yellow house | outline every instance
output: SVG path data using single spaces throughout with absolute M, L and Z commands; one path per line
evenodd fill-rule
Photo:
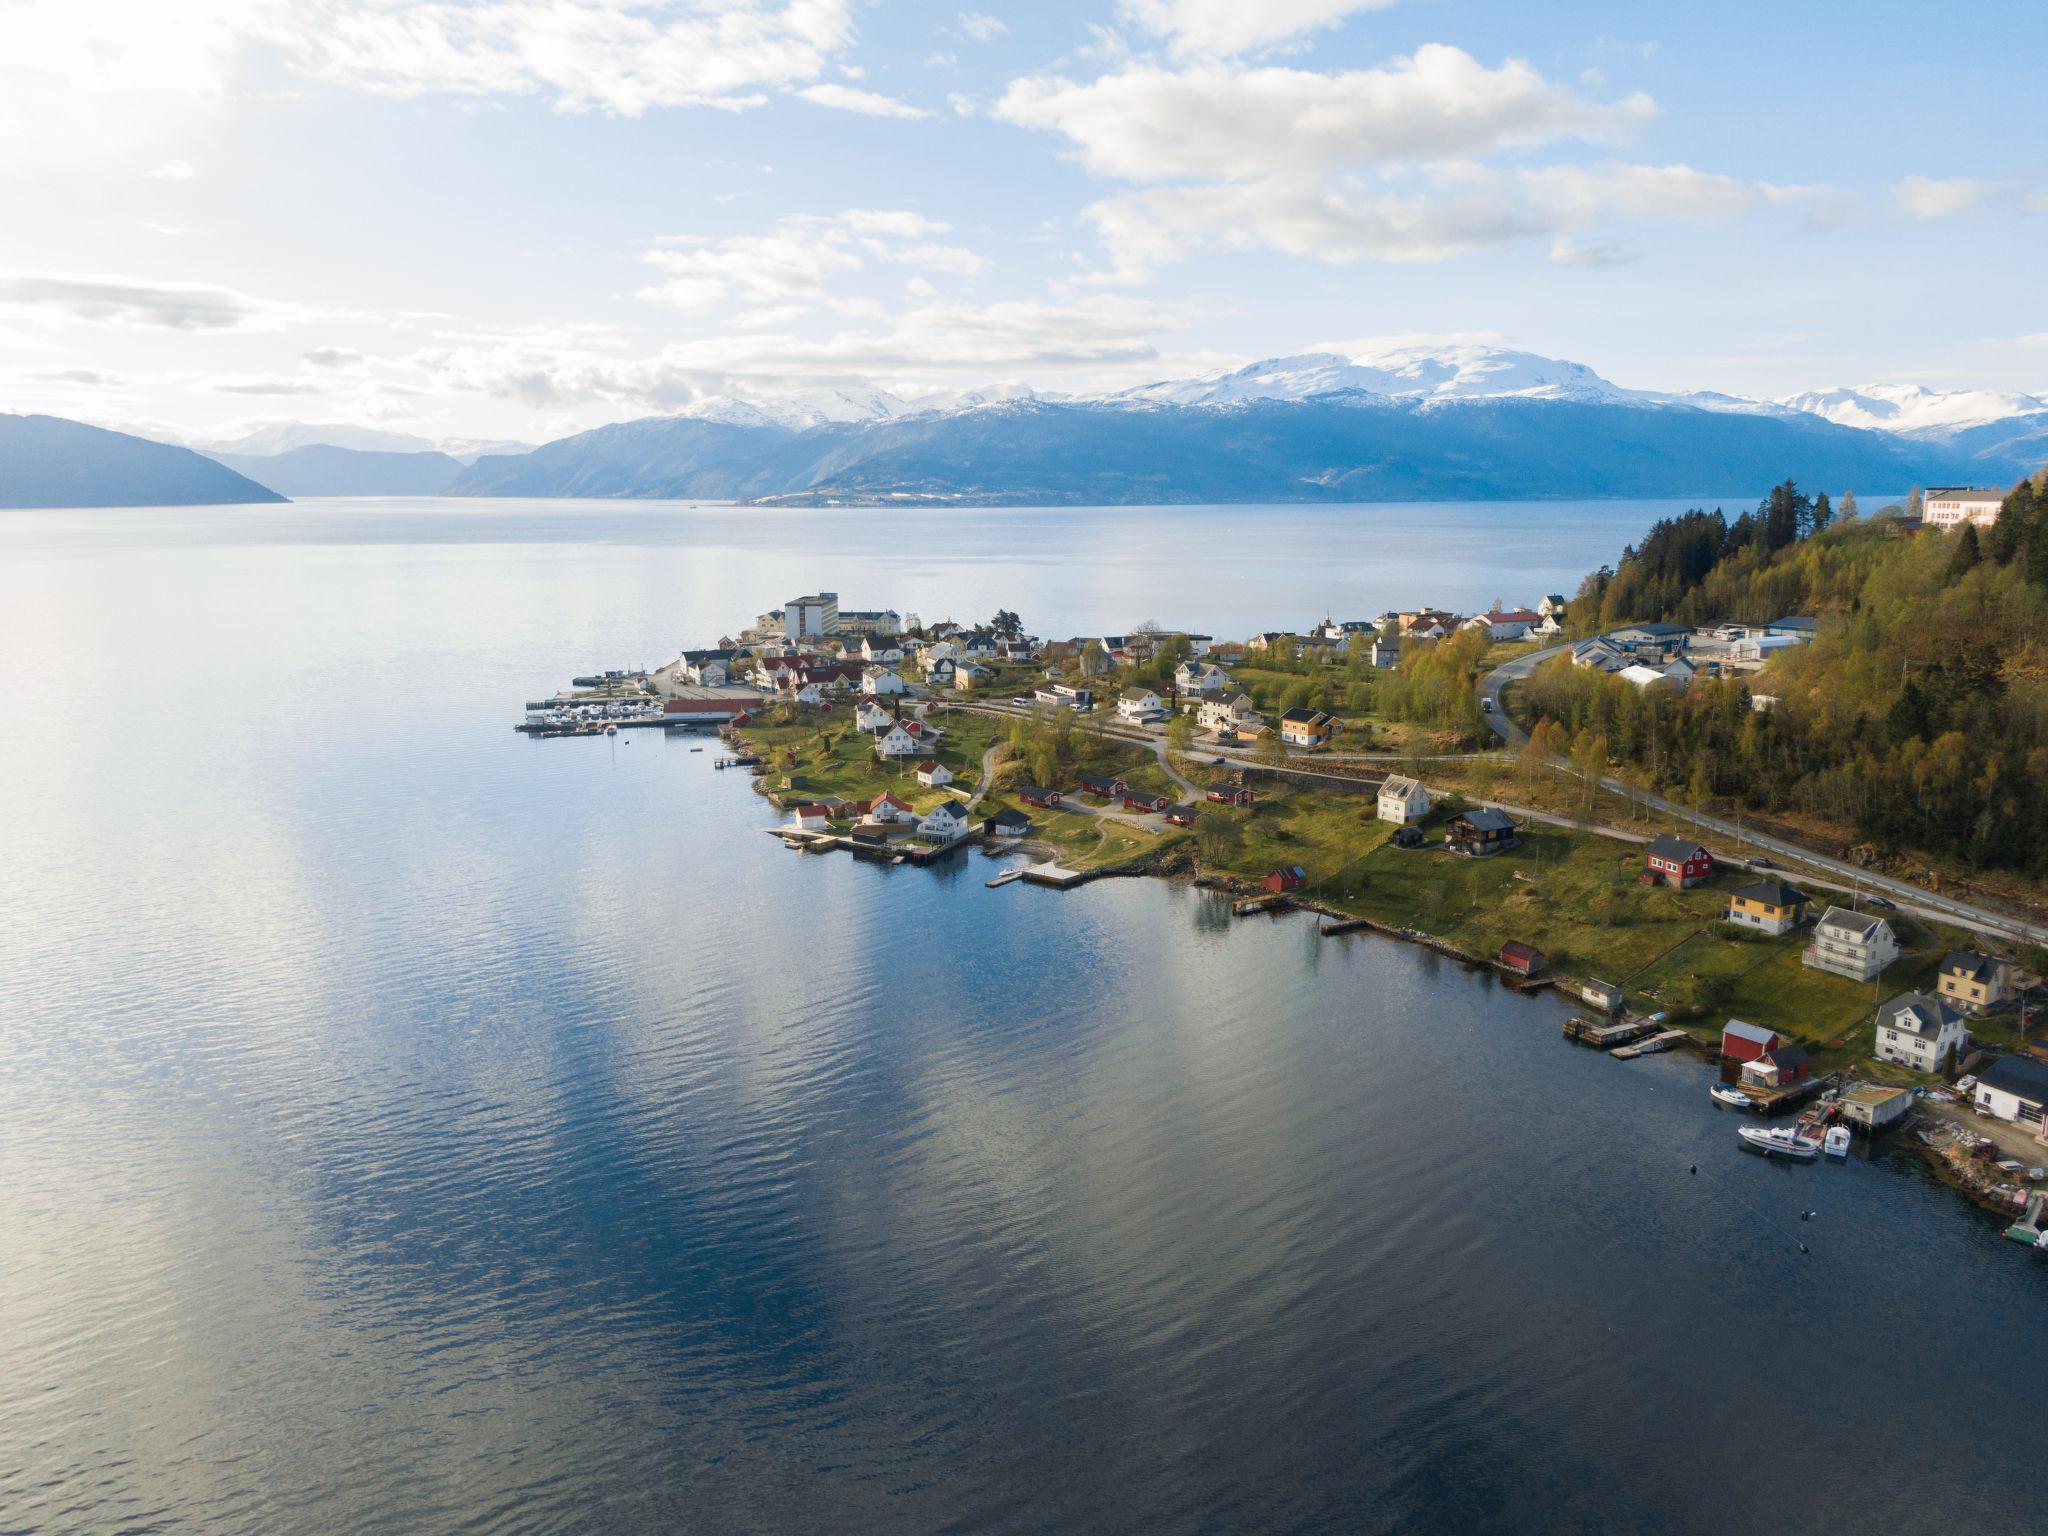
M 1791 885 L 1775 880 L 1762 880 L 1732 890 L 1726 920 L 1771 935 L 1782 935 L 1804 920 L 1810 899 Z
M 1968 1012 L 1977 1012 L 2007 1000 L 2014 995 L 2012 967 L 1998 960 L 1978 954 L 1957 951 L 1949 953 L 1942 962 L 1939 975 L 1938 991 L 1941 998 Z

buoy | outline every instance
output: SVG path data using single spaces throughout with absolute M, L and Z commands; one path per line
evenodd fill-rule
M 1689 1170 L 1691 1174 L 1696 1176 L 1698 1171 L 1696 1163 L 1691 1165 L 1690 1170 Z
M 1810 1220 L 1812 1213 L 1806 1210 L 1802 1210 L 1801 1215 L 1802 1221 Z
M 1806 1244 L 1802 1242 L 1798 1243 L 1799 1251 L 1803 1254 L 1807 1254 L 1809 1251 Z

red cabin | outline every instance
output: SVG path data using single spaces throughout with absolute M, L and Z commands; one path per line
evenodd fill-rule
M 1042 808 L 1059 808 L 1062 800 L 1061 792 L 1057 790 L 1028 785 L 1019 788 L 1016 792 L 1017 798 L 1023 803 Z
M 1166 795 L 1148 795 L 1140 791 L 1126 791 L 1123 795 L 1123 808 L 1143 813 L 1152 813 L 1165 810 L 1171 802 Z
M 1306 871 L 1300 866 L 1293 866 L 1271 872 L 1260 881 L 1260 889 L 1272 894 L 1282 894 L 1303 889 L 1307 882 Z
M 1250 807 L 1254 805 L 1256 797 L 1255 791 L 1247 787 L 1226 786 L 1213 787 L 1207 791 L 1206 797 L 1209 802 L 1237 807 Z
M 1512 940 L 1501 947 L 1497 962 L 1503 969 L 1524 977 L 1532 977 L 1542 974 L 1547 968 L 1547 963 L 1542 953 L 1533 947 Z
M 1646 873 L 1653 880 L 1678 888 L 1686 888 L 1705 880 L 1713 874 L 1715 861 L 1709 850 L 1699 843 L 1669 833 L 1655 838 L 1646 849 Z

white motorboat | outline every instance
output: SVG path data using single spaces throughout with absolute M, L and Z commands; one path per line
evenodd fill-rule
M 1756 1102 L 1748 1095 L 1733 1085 L 1717 1083 L 1710 1087 L 1710 1096 L 1716 1103 L 1732 1108 L 1744 1110 L 1753 1110 Z
M 1738 1129 L 1738 1135 L 1744 1147 L 1770 1157 L 1778 1157 L 1800 1162 L 1813 1162 L 1820 1153 L 1821 1145 L 1801 1137 L 1789 1126 L 1778 1126 L 1773 1128 L 1745 1127 Z
M 1823 1151 L 1829 1158 L 1846 1159 L 1851 1149 L 1852 1135 L 1847 1126 L 1835 1125 L 1828 1128 L 1823 1139 Z

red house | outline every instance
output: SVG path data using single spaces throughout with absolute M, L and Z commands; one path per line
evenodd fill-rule
M 1516 941 L 1510 941 L 1501 948 L 1498 957 L 1498 964 L 1504 969 L 1524 977 L 1532 977 L 1542 974 L 1547 968 L 1546 959 L 1539 950 Z
M 1148 795 L 1141 791 L 1126 791 L 1123 795 L 1123 805 L 1125 809 L 1137 811 L 1141 813 L 1151 813 L 1163 810 L 1171 803 L 1166 795 Z
M 1127 788 L 1125 781 L 1117 777 L 1083 775 L 1078 778 L 1079 789 L 1083 792 L 1102 799 L 1115 799 L 1123 795 Z
M 1306 872 L 1300 865 L 1272 871 L 1260 881 L 1260 889 L 1272 894 L 1282 894 L 1303 889 L 1307 882 Z
M 1016 792 L 1018 799 L 1026 804 L 1042 808 L 1059 808 L 1062 798 L 1060 790 L 1027 785 L 1018 788 Z
M 1669 833 L 1655 838 L 1646 849 L 1646 873 L 1655 880 L 1676 888 L 1690 887 L 1710 877 L 1714 870 L 1714 857 L 1702 844 Z
M 1722 1050 L 1725 1061 L 1739 1064 L 1757 1060 L 1779 1048 L 1784 1043 L 1778 1033 L 1765 1027 L 1752 1025 L 1740 1020 L 1730 1019 L 1724 1028 Z
M 1206 797 L 1209 802 L 1244 808 L 1254 805 L 1256 797 L 1255 793 L 1251 788 L 1222 785 L 1211 788 L 1207 791 Z

